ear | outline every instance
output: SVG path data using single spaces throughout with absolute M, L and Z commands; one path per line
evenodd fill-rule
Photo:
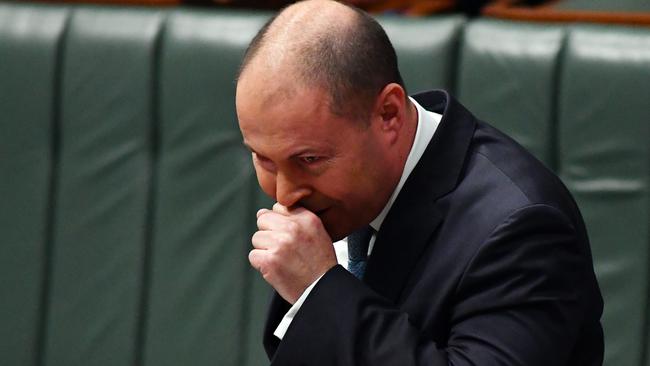
M 391 144 L 397 141 L 401 130 L 407 120 L 408 106 L 404 89 L 398 84 L 394 83 L 390 83 L 383 88 L 376 100 L 373 111 L 373 121 L 382 134 L 385 134 Z

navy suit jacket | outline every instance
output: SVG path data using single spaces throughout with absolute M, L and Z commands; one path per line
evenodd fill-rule
M 603 336 L 600 321 L 603 303 L 594 272 L 587 235 L 578 207 L 560 180 L 513 140 L 476 118 L 444 91 L 434 91 L 414 96 L 422 106 L 443 116 L 435 135 L 401 191 L 380 230 L 362 283 L 340 266 L 333 267 L 318 282 L 297 314 L 281 342 L 271 334 L 290 306 L 276 294 L 272 300 L 264 336 L 264 344 L 273 365 L 370 365 L 374 366 L 455 365 L 593 366 L 602 364 Z

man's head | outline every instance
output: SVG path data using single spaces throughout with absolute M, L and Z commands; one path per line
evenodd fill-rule
M 373 18 L 363 11 L 332 1 L 305 1 L 288 7 L 269 20 L 256 35 L 246 52 L 240 70 L 242 74 L 254 59 L 261 58 L 270 65 L 291 67 L 291 74 L 295 79 L 311 87 L 318 86 L 330 93 L 332 112 L 337 115 L 367 119 L 366 113 L 383 87 L 390 83 L 396 83 L 405 88 L 398 68 L 396 54 L 385 32 Z
M 257 176 L 262 189 L 284 206 L 302 206 L 319 215 L 332 239 L 336 240 L 374 219 L 384 206 L 398 181 L 411 145 L 415 128 L 415 112 L 408 100 L 398 71 L 395 53 L 383 30 L 371 17 L 357 10 L 333 1 L 314 0 L 295 4 L 285 9 L 262 28 L 247 50 L 238 80 L 236 103 L 240 127 L 246 144 L 252 151 Z

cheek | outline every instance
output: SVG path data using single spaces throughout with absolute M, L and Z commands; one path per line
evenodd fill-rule
M 372 184 L 376 179 L 367 168 L 353 162 L 348 162 L 342 169 L 335 171 L 329 172 L 319 178 L 318 183 L 313 184 L 315 189 L 321 194 L 333 199 L 341 202 L 344 206 L 358 205 L 367 204 L 368 196 L 372 196 L 373 192 Z
M 275 194 L 276 196 L 276 186 L 275 175 L 269 172 L 262 168 L 257 164 L 255 164 L 255 169 L 258 182 L 259 185 L 266 195 L 276 200 Z
M 341 180 L 347 188 L 350 196 L 348 200 L 356 205 L 356 209 L 363 207 L 367 210 L 376 210 L 378 206 L 382 206 L 385 196 L 385 187 L 390 181 L 390 177 L 386 176 L 385 170 L 381 169 L 383 163 L 381 160 L 382 156 L 375 151 L 365 151 L 358 156 L 365 156 L 373 158 L 361 159 L 357 159 L 348 163 L 349 170 L 345 173 L 345 178 Z

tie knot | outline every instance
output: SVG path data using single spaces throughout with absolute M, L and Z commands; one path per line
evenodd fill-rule
M 374 232 L 374 229 L 368 225 L 352 233 L 348 237 L 348 254 L 349 260 L 356 261 L 364 261 L 367 257 L 369 242 Z

